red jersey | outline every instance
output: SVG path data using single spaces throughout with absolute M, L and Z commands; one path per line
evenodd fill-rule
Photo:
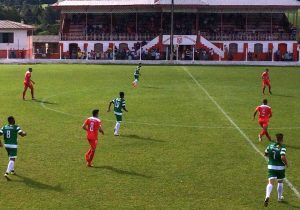
M 99 127 L 100 129 L 102 125 L 101 124 L 101 120 L 97 118 L 93 117 L 89 117 L 84 123 L 84 125 L 87 125 L 87 139 L 90 140 L 98 140 L 98 133 Z
M 269 81 L 270 80 L 269 77 L 269 73 L 267 72 L 263 72 L 261 76 L 262 80 L 265 81 Z
M 30 71 L 26 71 L 24 81 L 24 83 L 29 84 L 31 83 L 31 72 Z
M 272 110 L 271 107 L 270 107 L 266 105 L 261 105 L 257 107 L 256 110 L 257 111 L 259 112 L 259 120 L 269 120 L 269 118 L 272 114 Z

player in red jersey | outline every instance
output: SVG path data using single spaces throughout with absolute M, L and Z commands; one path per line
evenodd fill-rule
M 262 128 L 262 130 L 258 136 L 260 142 L 261 140 L 262 142 L 262 136 L 265 134 L 269 141 L 271 141 L 271 138 L 267 130 L 269 122 L 269 118 L 273 117 L 272 116 L 272 111 L 271 107 L 267 105 L 268 103 L 267 99 L 264 99 L 262 105 L 256 107 L 253 117 L 254 120 L 258 111 L 259 113 L 259 123 Z
M 272 94 L 271 89 L 270 81 L 269 76 L 269 70 L 268 68 L 264 71 L 266 72 L 263 72 L 261 76 L 262 80 L 263 89 L 262 90 L 263 94 L 265 94 L 264 91 L 265 93 L 265 88 L 268 87 L 269 93 Z
M 92 161 L 94 156 L 98 141 L 98 131 L 104 135 L 104 132 L 102 128 L 102 124 L 100 119 L 98 118 L 99 114 L 99 110 L 93 110 L 92 113 L 93 116 L 88 118 L 84 123 L 82 126 L 82 127 L 85 131 L 86 129 L 87 139 L 90 145 L 90 147 L 86 154 L 85 153 L 85 157 L 87 164 L 88 167 L 92 167 Z
M 33 84 L 34 84 L 36 83 L 32 80 L 31 79 L 32 68 L 28 68 L 28 72 L 27 70 L 25 74 L 24 84 L 23 99 L 24 101 L 25 99 L 25 97 L 27 89 L 30 88 L 31 92 L 32 100 L 36 99 L 34 97 L 34 91 Z

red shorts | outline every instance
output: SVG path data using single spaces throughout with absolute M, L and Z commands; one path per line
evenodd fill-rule
M 259 121 L 258 121 L 261 126 L 263 127 L 267 127 L 269 122 L 269 120 L 267 119 L 259 119 Z
M 29 88 L 32 89 L 33 87 L 32 83 L 30 83 L 24 82 L 24 86 L 25 88 Z
M 90 145 L 91 148 L 95 150 L 96 150 L 97 145 L 98 141 L 99 140 L 94 140 L 88 139 L 88 141 Z
M 264 80 L 263 82 L 263 86 L 270 86 L 270 81 L 268 80 Z

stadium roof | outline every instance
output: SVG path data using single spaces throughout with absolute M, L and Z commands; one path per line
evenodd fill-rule
M 300 7 L 300 2 L 296 0 L 174 0 L 174 5 L 199 6 L 256 6 L 272 6 L 276 7 L 280 6 L 289 7 Z M 172 0 L 60 0 L 52 6 L 60 7 L 77 6 L 125 6 L 146 5 L 170 5 Z
M 8 29 L 23 30 L 33 29 L 34 27 L 30 25 L 22 24 L 24 23 L 15 22 L 7 20 L 0 20 L 0 30 L 3 29 Z

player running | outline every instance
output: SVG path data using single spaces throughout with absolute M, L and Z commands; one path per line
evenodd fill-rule
M 265 88 L 268 87 L 269 93 L 272 94 L 271 89 L 270 81 L 269 76 L 269 70 L 270 69 L 266 68 L 265 72 L 263 72 L 261 76 L 262 80 L 263 89 L 262 90 L 263 94 L 265 94 Z
M 134 75 L 134 81 L 132 83 L 133 87 L 137 87 L 139 79 L 139 77 L 142 75 L 140 73 L 141 63 L 139 63 L 135 70 Z
M 25 100 L 25 97 L 27 89 L 29 88 L 31 91 L 32 100 L 36 99 L 34 97 L 34 91 L 33 84 L 34 84 L 36 83 L 32 80 L 31 79 L 32 68 L 28 68 L 28 72 L 27 70 L 25 74 L 24 85 L 23 96 L 23 100 Z
M 253 121 L 258 111 L 259 113 L 259 118 L 258 122 L 261 127 L 262 127 L 262 131 L 258 134 L 258 139 L 261 143 L 262 139 L 261 139 L 263 135 L 267 135 L 266 136 L 270 142 L 271 140 L 271 138 L 268 132 L 269 119 L 272 117 L 272 109 L 271 107 L 267 105 L 269 100 L 265 99 L 263 100 L 263 104 L 257 107 L 256 107 L 255 111 L 253 115 Z
M 4 147 L 5 147 L 8 154 L 9 160 L 9 161 L 6 172 L 3 176 L 9 181 L 11 180 L 9 176 L 11 174 L 15 174 L 14 165 L 16 157 L 17 158 L 18 138 L 17 140 L 18 134 L 23 137 L 27 135 L 26 134 L 19 126 L 15 125 L 15 120 L 13 116 L 9 116 L 8 119 L 8 124 L 0 128 L 0 135 L 4 135 Z M 0 147 L 2 147 L 3 146 L 0 140 Z
M 283 134 L 279 133 L 280 134 L 276 134 L 276 143 L 269 144 L 265 151 L 265 156 L 269 158 L 268 165 L 268 184 L 266 188 L 266 195 L 264 203 L 264 206 L 267 207 L 269 202 L 271 192 L 276 180 L 277 180 L 278 203 L 279 202 L 283 201 L 284 198 L 282 194 L 283 194 L 283 181 L 285 177 L 285 167 L 288 167 L 288 162 L 286 156 L 286 148 L 284 144 L 283 143 Z
M 104 135 L 104 132 L 102 128 L 102 124 L 100 119 L 99 118 L 99 110 L 93 110 L 92 113 L 93 116 L 86 119 L 82 127 L 85 131 L 86 129 L 87 139 L 90 145 L 90 147 L 86 154 L 85 155 L 86 163 L 88 167 L 93 167 L 92 163 L 95 152 L 97 146 L 98 140 L 98 131 Z
M 128 111 L 125 106 L 125 101 L 124 96 L 125 96 L 124 92 L 121 92 L 119 93 L 120 97 L 115 99 L 110 102 L 108 108 L 107 112 L 110 112 L 111 105 L 114 104 L 114 113 L 116 117 L 116 124 L 114 128 L 114 136 L 119 136 L 120 123 L 122 122 L 122 110 L 128 112 Z

